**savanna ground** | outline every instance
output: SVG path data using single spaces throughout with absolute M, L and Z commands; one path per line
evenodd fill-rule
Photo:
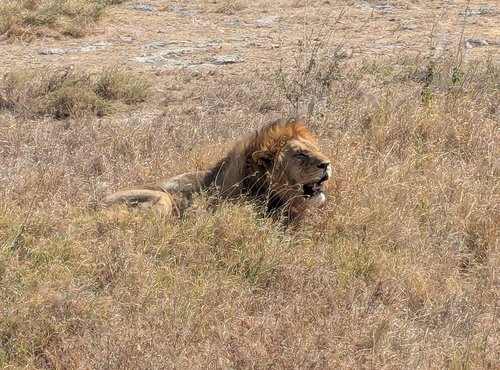
M 49 0 L 41 1 L 3 1 L 0 5 L 1 62 L 0 102 L 0 366 L 6 368 L 92 368 L 115 369 L 194 368 L 323 369 L 327 368 L 494 369 L 499 360 L 498 268 L 500 71 L 499 63 L 500 25 L 496 1 L 253 1 L 242 0 L 151 2 Z M 223 154 L 234 138 L 278 117 L 304 116 L 332 161 L 333 174 L 326 207 L 309 215 L 300 229 L 286 229 L 262 216 L 254 206 L 241 202 L 206 211 L 203 198 L 183 219 L 166 220 L 149 212 L 118 209 L 108 213 L 98 206 L 100 198 L 119 188 L 208 166 Z M 235 64 L 216 64 L 229 55 Z

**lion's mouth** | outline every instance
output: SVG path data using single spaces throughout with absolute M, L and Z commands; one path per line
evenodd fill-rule
M 323 194 L 323 186 L 324 182 L 328 180 L 330 174 L 326 173 L 319 181 L 307 183 L 303 185 L 303 193 L 305 198 L 311 198 Z

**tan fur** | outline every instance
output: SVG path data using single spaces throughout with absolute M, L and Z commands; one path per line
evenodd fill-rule
M 142 186 L 132 189 L 119 191 L 105 198 L 103 203 L 110 204 L 121 202 L 132 204 L 145 203 L 164 208 L 163 213 L 182 215 L 183 211 L 191 205 L 193 195 L 204 190 L 220 199 L 244 196 L 252 200 L 257 200 L 266 206 L 269 213 L 275 216 L 285 216 L 289 221 L 300 216 L 307 207 L 320 205 L 325 198 L 321 190 L 310 197 L 305 196 L 304 184 L 315 183 L 315 189 L 322 190 L 322 185 L 330 176 L 329 160 L 318 150 L 316 140 L 301 120 L 287 121 L 278 120 L 236 142 L 228 154 L 209 170 L 205 171 L 191 172 L 170 178 L 151 186 Z M 159 196 L 166 193 L 166 197 Z
M 121 202 L 127 203 L 131 205 L 146 204 L 152 204 L 159 213 L 165 216 L 169 216 L 173 214 L 177 208 L 171 195 L 168 193 L 160 191 L 144 189 L 124 189 L 116 192 L 105 198 L 103 202 L 107 205 L 110 205 L 114 203 Z

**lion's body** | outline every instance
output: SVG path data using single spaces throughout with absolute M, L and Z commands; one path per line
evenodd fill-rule
M 217 195 L 217 199 L 246 196 L 250 199 L 265 203 L 268 212 L 274 215 L 284 215 L 290 220 L 296 218 L 309 206 L 316 206 L 324 202 L 325 197 L 322 191 L 322 184 L 330 177 L 329 161 L 317 148 L 315 139 L 301 121 L 292 121 L 286 122 L 281 120 L 272 123 L 244 138 L 236 142 L 227 155 L 207 171 L 191 172 L 170 178 L 151 186 L 140 186 L 134 189 L 122 190 L 103 199 L 106 204 L 125 202 L 130 204 L 147 203 L 160 208 L 163 214 L 182 214 L 185 209 L 191 205 L 193 195 L 205 190 L 210 194 Z

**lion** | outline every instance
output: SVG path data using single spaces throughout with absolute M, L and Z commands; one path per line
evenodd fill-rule
M 156 183 L 119 191 L 106 197 L 103 202 L 107 205 L 122 202 L 131 205 L 145 204 L 150 205 L 165 215 L 182 216 L 184 212 L 193 202 L 193 196 L 206 191 L 212 199 L 233 199 L 243 197 L 264 205 L 266 213 L 274 217 L 283 217 L 287 223 L 299 219 L 306 209 L 322 205 L 326 199 L 324 191 L 325 185 L 331 176 L 330 160 L 318 150 L 316 139 L 300 118 L 287 121 L 279 120 L 273 122 L 237 141 L 225 156 L 211 168 L 205 171 L 188 172 Z

